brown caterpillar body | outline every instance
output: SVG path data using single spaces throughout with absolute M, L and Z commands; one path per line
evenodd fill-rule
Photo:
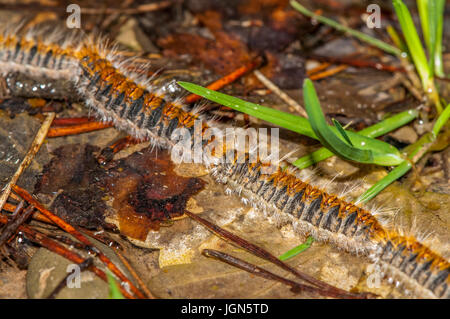
M 51 79 L 68 79 L 77 80 L 79 71 L 78 61 L 74 55 L 74 48 L 70 45 L 72 39 L 65 39 L 60 37 L 59 41 L 56 39 L 43 42 L 34 40 L 28 35 L 21 38 L 7 33 L 0 37 L 1 41 L 0 59 L 2 62 L 2 73 L 5 74 L 12 72 L 28 73 L 34 75 L 43 75 Z
M 224 152 L 233 152 L 235 163 L 210 163 L 211 172 L 219 182 L 227 184 L 244 198 L 265 211 L 276 213 L 292 223 L 300 232 L 312 234 L 317 240 L 328 242 L 339 248 L 354 254 L 366 256 L 383 265 L 384 269 L 420 297 L 450 298 L 450 266 L 447 261 L 413 238 L 408 238 L 385 230 L 370 212 L 354 204 L 327 193 L 302 181 L 293 170 L 283 170 L 280 165 L 276 171 L 270 174 L 262 174 L 261 169 L 265 164 L 260 162 L 250 163 L 247 155 L 244 162 L 237 162 L 235 151 L 225 149 Z M 185 128 L 193 133 L 195 120 L 202 116 L 185 110 L 180 102 L 168 99 L 158 88 L 153 88 L 145 81 L 124 70 L 120 61 L 115 59 L 114 54 L 96 45 L 92 38 L 79 38 L 79 42 L 60 37 L 56 40 L 41 41 L 38 36 L 18 36 L 6 33 L 0 36 L 0 69 L 3 74 L 20 73 L 45 76 L 49 78 L 68 80 L 72 82 L 87 105 L 93 108 L 103 120 L 112 121 L 116 126 L 139 138 L 149 138 L 154 144 L 168 148 L 172 147 L 171 134 L 177 128 Z M 203 120 L 202 135 L 209 126 Z M 205 140 L 203 146 L 207 145 L 211 141 Z
M 233 189 L 238 189 L 243 197 L 247 198 L 260 208 L 277 213 L 281 216 L 286 217 L 297 224 L 302 233 L 310 233 L 317 239 L 331 243 L 355 254 L 369 255 L 376 247 L 374 240 L 377 236 L 384 236 L 384 231 L 381 226 L 371 214 L 363 209 L 329 194 L 302 181 L 293 173 L 280 168 L 274 173 L 269 175 L 261 174 L 261 163 L 254 164 L 247 162 L 214 167 L 214 174 L 220 182 L 229 184 Z
M 295 173 L 280 168 L 273 174 L 267 175 L 261 174 L 262 163 L 232 163 L 228 165 L 219 165 L 213 168 L 213 174 L 221 183 L 226 183 L 259 208 L 276 213 L 284 218 L 288 218 L 301 233 L 311 234 L 317 240 L 330 243 L 339 248 L 357 255 L 367 256 L 373 261 L 381 264 L 385 272 L 395 277 L 406 287 L 417 295 L 432 298 L 450 298 L 450 292 L 448 288 L 450 280 L 450 264 L 440 256 L 411 237 L 399 236 L 383 229 L 376 219 L 369 211 L 331 195 L 300 180 Z
M 398 278 L 400 283 L 413 290 L 413 293 L 431 298 L 435 297 L 442 298 L 450 298 L 449 289 L 450 263 L 417 241 L 416 238 L 399 236 L 396 234 L 388 234 L 386 238 L 382 241 L 383 245 L 380 245 L 375 261 L 379 262 L 393 277 Z

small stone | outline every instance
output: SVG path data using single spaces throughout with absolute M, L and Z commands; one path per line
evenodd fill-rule
M 409 126 L 406 126 L 402 127 L 390 134 L 389 135 L 399 141 L 404 143 L 411 144 L 417 141 L 418 137 L 418 136 L 414 129 Z
M 136 51 L 155 51 L 156 49 L 150 40 L 141 29 L 137 20 L 131 17 L 120 29 L 120 31 L 116 39 L 118 42 Z
M 71 276 L 67 278 L 66 286 L 57 295 L 56 299 L 80 299 L 103 298 L 108 298 L 109 293 L 107 284 L 102 280 L 89 271 L 84 271 L 80 273 L 79 282 L 76 278 L 76 275 L 73 269 L 73 262 L 50 251 L 44 248 L 40 248 L 33 256 L 28 269 L 26 287 L 29 298 L 47 298 L 66 275 L 71 273 Z
M 56 295 L 56 299 L 102 299 L 109 298 L 109 285 L 89 270 L 81 271 L 78 278 L 75 269 L 77 265 L 65 258 L 44 248 L 40 248 L 33 256 L 30 262 L 26 278 L 26 288 L 28 296 L 33 299 L 46 298 L 50 295 L 58 284 L 69 274 L 64 288 Z M 96 247 L 100 250 L 132 281 L 130 274 L 126 270 L 126 268 L 111 248 L 89 237 Z M 95 257 L 94 265 L 106 272 L 106 267 Z M 84 257 L 88 257 L 86 252 Z

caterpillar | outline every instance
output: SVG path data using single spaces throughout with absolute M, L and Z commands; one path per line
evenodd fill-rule
M 450 298 L 450 265 L 448 261 L 412 237 L 402 236 L 395 232 L 386 230 L 369 211 L 355 204 L 328 193 L 301 180 L 294 168 L 284 169 L 290 163 L 280 162 L 275 170 L 268 175 L 261 172 L 266 164 L 259 160 L 250 162 L 250 152 L 245 153 L 241 162 L 238 152 L 225 146 L 221 149 L 215 149 L 217 158 L 227 154 L 233 161 L 214 161 L 205 164 L 218 182 L 225 184 L 233 191 L 240 194 L 243 200 L 266 212 L 274 213 L 289 221 L 299 233 L 310 234 L 316 239 L 356 255 L 364 256 L 381 265 L 384 271 L 397 280 L 416 296 L 430 298 Z M 16 73 L 71 82 L 86 105 L 94 109 L 102 120 L 113 122 L 115 127 L 141 139 L 149 139 L 155 145 L 171 149 L 174 144 L 170 137 L 177 128 L 184 128 L 194 135 L 194 122 L 202 119 L 201 134 L 203 137 L 212 124 L 205 120 L 201 114 L 187 110 L 179 99 L 173 99 L 164 94 L 163 88 L 151 86 L 151 81 L 125 69 L 123 60 L 117 58 L 112 47 L 104 40 L 91 36 L 66 36 L 56 33 L 46 36 L 44 32 L 31 32 L 21 35 L 17 32 L 5 31 L 0 36 L 0 69 L 3 76 Z M 212 138 L 205 138 L 202 143 L 205 148 L 213 142 Z

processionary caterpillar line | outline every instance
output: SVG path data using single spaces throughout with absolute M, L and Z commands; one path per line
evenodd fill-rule
M 315 239 L 326 242 L 351 253 L 369 257 L 373 261 L 382 264 L 384 269 L 416 296 L 430 298 L 450 298 L 450 263 L 412 237 L 401 236 L 395 232 L 384 229 L 372 214 L 367 210 L 323 191 L 304 182 L 298 177 L 294 169 L 280 169 L 290 164 L 282 162 L 271 174 L 263 174 L 262 170 L 266 164 L 249 160 L 249 154 L 245 154 L 244 161 L 238 161 L 237 151 L 224 148 L 221 154 L 231 153 L 232 163 L 211 163 L 207 166 L 218 182 L 224 183 L 251 203 L 265 211 L 279 214 L 290 221 L 300 232 L 311 234 Z M 97 45 L 98 39 L 91 37 L 44 36 L 36 32 L 21 36 L 5 31 L 0 37 L 0 69 L 2 74 L 19 73 L 71 81 L 86 104 L 94 109 L 103 121 L 112 121 L 116 127 L 138 138 L 148 138 L 155 144 L 169 149 L 174 145 L 170 138 L 175 129 L 184 128 L 193 133 L 195 120 L 202 119 L 201 115 L 185 110 L 180 101 L 170 99 L 164 95 L 160 89 L 151 86 L 147 81 L 125 70 L 123 64 L 105 44 Z M 207 121 L 202 121 L 201 135 L 210 127 Z M 212 140 L 205 139 L 202 146 L 207 146 Z

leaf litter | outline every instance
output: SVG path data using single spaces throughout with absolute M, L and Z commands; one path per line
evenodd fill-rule
M 35 186 L 40 199 L 66 218 L 73 218 L 75 224 L 95 229 L 111 222 L 126 230 L 120 211 L 125 210 L 143 225 L 140 230 L 129 230 L 128 239 L 133 245 L 122 241 L 140 274 L 159 297 L 252 297 L 265 298 L 312 297 L 304 294 L 293 295 L 285 286 L 255 277 L 225 264 L 203 257 L 200 252 L 205 248 L 224 251 L 272 270 L 267 263 L 217 238 L 200 225 L 186 218 L 167 223 L 167 203 L 177 208 L 179 203 L 167 201 L 168 198 L 179 197 L 191 181 L 199 193 L 187 191 L 183 202 L 189 209 L 275 254 L 279 255 L 303 242 L 305 238 L 295 235 L 288 225 L 280 225 L 275 221 L 270 222 L 261 213 L 245 206 L 235 197 L 226 196 L 223 187 L 217 184 L 200 169 L 194 165 L 149 164 L 153 152 L 135 153 L 135 148 L 117 157 L 105 168 L 95 163 L 95 155 L 118 136 L 116 129 L 109 129 L 77 136 L 50 140 L 39 153 L 37 159 L 21 178 L 20 183 L 29 188 L 36 183 L 36 174 L 43 172 L 41 182 Z M 224 27 L 214 31 L 222 33 L 223 43 L 214 46 L 209 55 L 220 58 L 220 49 L 241 50 L 220 65 L 220 59 L 208 60 L 197 51 L 191 52 L 193 62 L 205 64 L 193 68 L 199 77 L 206 79 L 214 78 L 213 72 L 202 69 L 206 65 L 219 74 L 228 68 L 232 69 L 229 62 L 250 54 L 239 41 L 243 42 L 251 49 L 269 50 L 267 43 L 274 43 L 275 53 L 268 52 L 269 64 L 264 73 L 283 88 L 292 89 L 289 95 L 298 98 L 302 93 L 292 85 L 304 71 L 303 60 L 291 61 L 288 54 L 299 55 L 298 43 L 290 45 L 284 52 L 290 40 L 301 37 L 302 32 L 318 30 L 307 21 L 291 17 L 282 9 L 284 1 L 269 0 L 262 2 L 253 0 L 237 7 L 218 1 L 193 0 L 187 5 L 208 28 L 202 28 L 201 36 L 189 34 L 188 41 L 197 40 L 206 46 L 211 44 L 204 31 L 211 28 L 211 15 L 203 13 L 207 9 L 218 11 Z M 387 219 L 402 224 L 404 229 L 419 228 L 423 233 L 433 231 L 433 248 L 449 258 L 449 192 L 443 188 L 435 192 L 432 187 L 437 179 L 447 186 L 441 171 L 423 179 L 424 186 L 419 194 L 412 192 L 398 182 L 380 195 L 379 202 L 386 202 L 389 208 L 403 207 L 401 212 L 393 211 L 385 213 Z M 373 85 L 375 73 L 378 84 L 390 78 L 390 74 L 370 72 L 370 76 L 362 77 L 368 70 L 352 69 L 320 82 L 326 111 L 348 118 L 342 124 L 355 119 L 364 125 L 370 124 L 385 111 L 396 110 L 401 106 L 404 88 L 396 87 L 369 99 L 379 99 L 375 106 L 356 108 L 364 99 L 360 96 L 354 100 L 356 84 L 360 87 Z M 315 277 L 345 289 L 371 290 L 365 285 L 368 274 L 366 261 L 341 252 L 322 244 L 314 243 L 310 249 L 290 260 L 290 264 Z M 376 180 L 386 174 L 384 170 L 363 167 L 332 158 L 320 164 L 315 179 L 324 183 L 334 178 L 334 187 L 338 190 L 359 180 L 359 187 L 350 196 L 355 197 Z M 26 144 L 29 129 L 26 125 L 36 125 L 37 121 L 24 114 L 17 114 L 17 122 L 1 115 L 2 127 L 12 128 L 1 132 L 3 142 L 10 138 L 6 132 L 12 132 L 15 140 Z M 299 148 L 298 157 L 314 148 L 309 140 L 284 134 L 282 154 L 295 148 Z M 161 191 L 166 182 L 165 171 L 175 172 L 177 183 L 157 194 L 143 185 L 151 179 L 151 173 L 142 170 L 148 165 L 159 171 L 154 186 Z M 238 94 L 246 95 L 248 90 L 263 87 L 250 75 L 232 87 Z M 270 95 L 248 97 L 282 109 L 287 107 Z M 6 154 L 17 154 L 17 158 L 24 158 L 19 143 L 1 144 Z M 172 19 L 172 14 L 147 13 L 139 22 L 139 27 L 147 33 L 145 21 L 159 15 L 164 19 Z M 382 296 L 403 296 L 386 284 L 374 291 Z M 3 159 L 0 176 L 7 177 L 15 161 Z M 24 101 L 6 100 L 9 112 L 15 112 L 16 106 Z M 142 211 L 149 201 L 156 200 L 159 205 L 151 206 L 151 212 Z M 336 93 L 343 87 L 351 92 L 347 98 Z M 174 32 L 168 32 L 169 36 L 159 34 L 160 41 L 167 41 Z M 22 109 L 34 114 L 38 110 L 27 106 Z M 175 29 L 181 25 L 179 21 L 173 24 L 163 24 Z M 69 113 L 80 114 L 76 105 Z M 163 155 L 159 151 L 154 162 L 161 160 Z M 242 22 L 253 22 L 251 29 Z M 335 178 L 336 172 L 343 172 L 342 177 Z M 149 40 L 158 43 L 158 39 L 149 36 Z M 290 20 L 300 24 L 293 28 Z M 46 169 L 42 170 L 44 163 L 48 163 Z M 200 191 L 200 183 L 205 188 Z M 71 150 L 75 156 L 70 158 Z

